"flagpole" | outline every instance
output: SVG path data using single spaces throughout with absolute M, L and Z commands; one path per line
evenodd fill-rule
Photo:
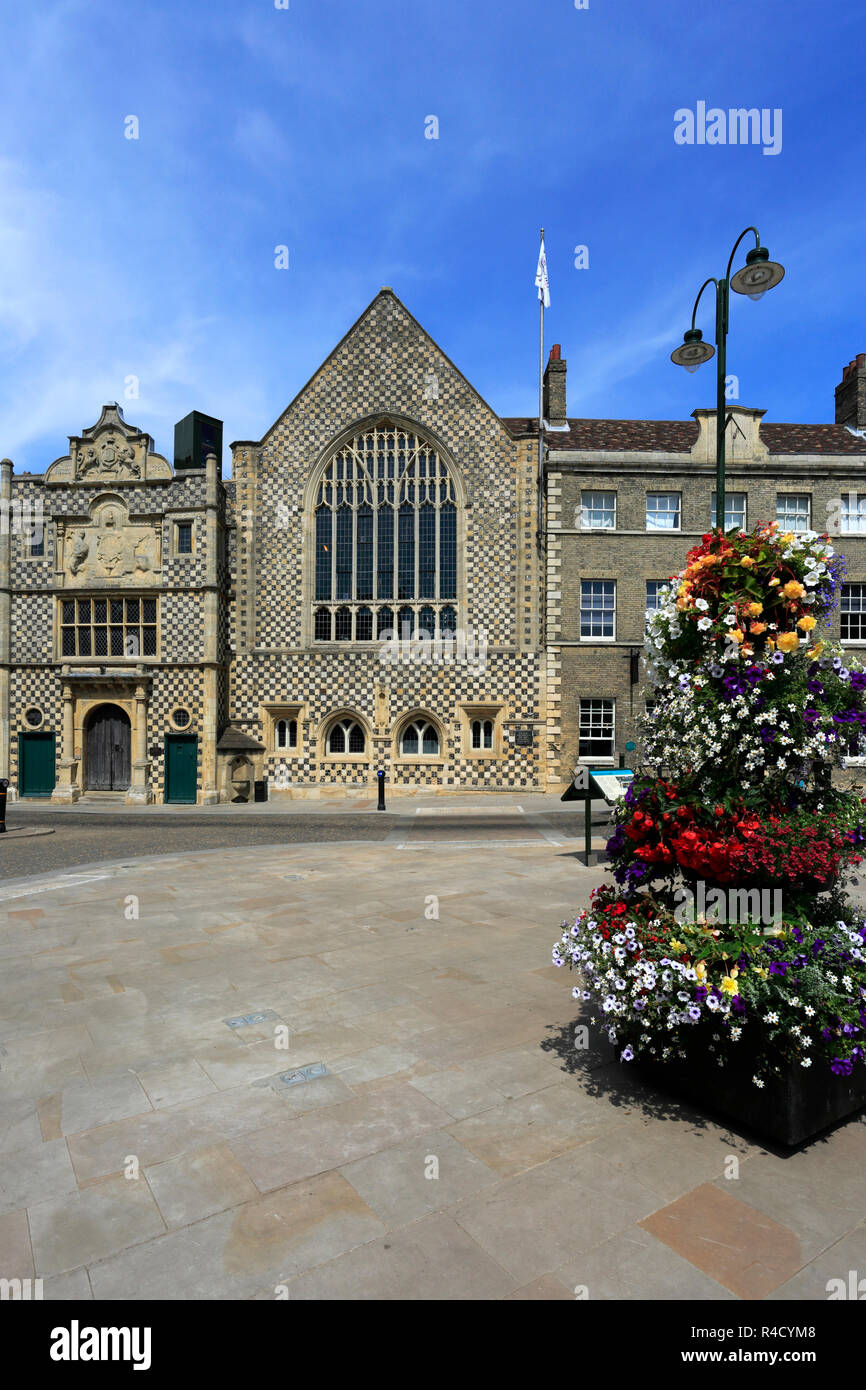
M 537 500 L 537 542 L 540 549 L 542 543 L 543 513 L 544 457 L 543 408 L 544 335 L 544 293 L 540 291 L 539 383 L 538 457 L 537 478 L 538 495 Z M 540 235 L 540 246 L 544 246 L 544 230 L 542 227 Z

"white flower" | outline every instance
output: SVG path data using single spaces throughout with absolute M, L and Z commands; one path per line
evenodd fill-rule
M 779 1019 L 778 1013 L 770 1011 L 766 1014 L 763 1021 L 770 1024 L 774 1024 L 778 1023 Z
M 756 1076 L 753 1076 L 752 1080 L 754 1085 L 759 1088 L 764 1088 L 765 1082 Z
M 812 1064 L 812 1060 L 810 1057 L 806 1057 L 801 1060 L 801 1067 L 810 1067 Z

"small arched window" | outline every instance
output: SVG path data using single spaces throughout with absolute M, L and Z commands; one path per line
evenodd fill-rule
M 275 743 L 277 749 L 297 748 L 297 721 L 293 719 L 279 719 L 275 726 Z
M 327 752 L 332 755 L 361 754 L 365 752 L 366 742 L 364 730 L 358 722 L 350 718 L 345 718 L 334 723 L 330 728 L 326 742 Z
M 412 757 L 419 756 L 438 757 L 440 749 L 440 743 L 438 731 L 433 723 L 422 718 L 414 721 L 406 725 L 403 731 L 400 746 L 402 755 Z
M 489 719 L 476 719 L 472 721 L 471 734 L 472 748 L 476 750 L 493 749 L 493 722 Z

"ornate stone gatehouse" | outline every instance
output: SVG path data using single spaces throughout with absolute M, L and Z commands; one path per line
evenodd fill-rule
M 13 790 L 20 795 L 50 795 L 57 801 L 75 801 L 83 794 L 121 794 L 127 802 L 218 800 L 216 750 L 220 698 L 224 699 L 227 654 L 219 615 L 227 585 L 224 563 L 224 496 L 215 457 L 204 467 L 176 470 L 153 447 L 151 437 L 127 423 L 118 405 L 105 405 L 96 424 L 71 437 L 69 453 L 51 464 L 44 475 L 23 474 L 14 479 L 10 461 L 0 464 L 0 498 L 6 523 L 0 536 L 0 639 L 3 662 L 0 715 L 5 724 L 3 746 Z

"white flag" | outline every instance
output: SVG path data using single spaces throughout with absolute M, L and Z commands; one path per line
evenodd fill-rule
M 538 299 L 543 302 L 545 308 L 550 307 L 550 299 L 548 275 L 544 242 L 542 236 L 538 263 L 535 280 L 535 285 L 538 290 Z

